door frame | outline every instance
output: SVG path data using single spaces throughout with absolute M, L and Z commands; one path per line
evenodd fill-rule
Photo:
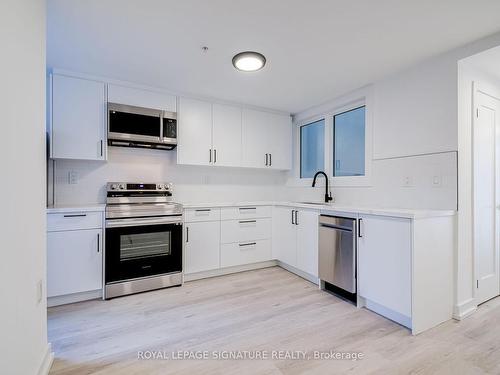
M 471 107 L 471 125 L 471 147 L 472 197 L 471 203 L 472 207 L 472 258 L 473 272 L 472 286 L 473 296 L 476 306 L 488 301 L 478 301 L 478 289 L 477 284 L 479 275 L 477 269 L 478 265 L 476 249 L 476 209 L 475 204 L 476 200 L 475 187 L 475 170 L 474 166 L 476 157 L 474 132 L 477 120 L 478 100 L 477 95 L 480 93 L 491 97 L 500 101 L 500 88 L 482 81 L 472 80 Z M 498 170 L 500 167 L 500 152 L 498 152 L 500 145 L 495 141 L 495 186 L 497 189 L 500 185 L 500 173 Z M 496 208 L 495 213 L 495 229 L 500 223 L 500 207 L 498 204 L 500 197 L 496 188 L 495 203 Z M 495 244 L 497 256 L 497 269 L 500 273 L 500 230 L 495 237 Z M 498 291 L 500 296 L 500 277 L 499 279 Z

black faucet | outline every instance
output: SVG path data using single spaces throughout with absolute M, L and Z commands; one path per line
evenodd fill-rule
M 332 200 L 331 192 L 330 194 L 329 192 L 329 187 L 328 178 L 327 174 L 323 171 L 318 171 L 314 176 L 312 184 L 312 187 L 315 187 L 316 181 L 316 179 L 318 175 L 322 175 L 325 177 L 326 181 L 325 187 L 326 187 L 325 195 L 324 199 L 326 204 L 327 203 Z

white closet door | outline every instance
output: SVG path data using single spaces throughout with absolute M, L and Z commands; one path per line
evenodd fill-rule
M 242 123 L 242 112 L 240 107 L 217 104 L 213 104 L 213 163 L 217 166 L 241 166 L 241 145 Z
M 500 99 L 496 98 L 493 93 L 484 91 L 476 86 L 475 95 L 476 111 L 473 126 L 473 133 L 474 209 L 474 244 L 476 283 L 476 302 L 481 303 L 499 295 L 500 290 L 499 269 L 499 207 L 500 203 L 497 191 L 500 186 L 499 160 L 500 156 L 499 148 L 500 144 Z

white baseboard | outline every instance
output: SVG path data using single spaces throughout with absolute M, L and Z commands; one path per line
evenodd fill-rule
M 51 345 L 49 342 L 47 346 L 46 352 L 43 359 L 41 364 L 37 373 L 37 375 L 48 375 L 52 365 L 54 358 L 54 354 L 51 350 Z
M 277 261 L 278 266 L 307 280 L 317 285 L 319 285 L 319 279 L 316 277 L 308 273 L 298 269 L 297 268 L 287 264 L 280 261 Z
M 453 318 L 457 320 L 462 320 L 471 315 L 477 310 L 477 305 L 474 298 L 470 298 L 470 299 L 463 302 L 454 306 L 453 313 Z
M 66 295 L 51 297 L 47 298 L 47 307 L 51 307 L 78 302 L 89 300 L 102 298 L 102 289 L 78 293 Z
M 192 281 L 207 278 L 225 275 L 235 273 L 257 269 L 272 267 L 278 264 L 274 259 L 269 261 L 261 262 L 252 264 L 230 267 L 222 268 L 213 270 L 205 271 L 189 274 L 184 274 L 184 281 Z

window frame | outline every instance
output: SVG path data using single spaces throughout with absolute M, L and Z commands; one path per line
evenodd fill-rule
M 300 179 L 311 179 L 310 177 L 306 177 L 302 178 L 302 128 L 307 126 L 312 125 L 320 121 L 323 121 L 323 135 L 324 141 L 326 144 L 327 128 L 326 130 L 327 124 L 327 119 L 323 117 L 321 117 L 318 119 L 313 121 L 309 121 L 299 126 L 298 129 L 299 146 L 298 151 L 299 160 L 298 165 L 298 175 Z M 325 167 L 326 165 L 325 154 L 324 156 L 323 154 L 323 163 Z
M 328 174 L 330 183 L 332 187 L 359 187 L 372 186 L 371 178 L 372 174 L 373 146 L 373 88 L 370 86 L 358 90 L 326 104 L 312 109 L 295 116 L 294 121 L 294 135 L 295 139 L 294 146 L 294 168 L 293 175 L 288 181 L 288 186 L 311 186 L 313 178 L 300 178 L 300 156 L 301 152 L 300 135 L 300 130 L 302 126 L 309 124 L 322 119 L 325 119 L 324 137 L 325 143 L 324 147 L 325 157 L 324 161 L 325 171 Z M 334 128 L 333 126 L 334 116 L 363 106 L 365 107 L 365 176 L 333 176 L 333 166 L 334 160 L 333 149 L 334 145 L 333 137 Z M 317 186 L 325 186 L 322 178 Z

